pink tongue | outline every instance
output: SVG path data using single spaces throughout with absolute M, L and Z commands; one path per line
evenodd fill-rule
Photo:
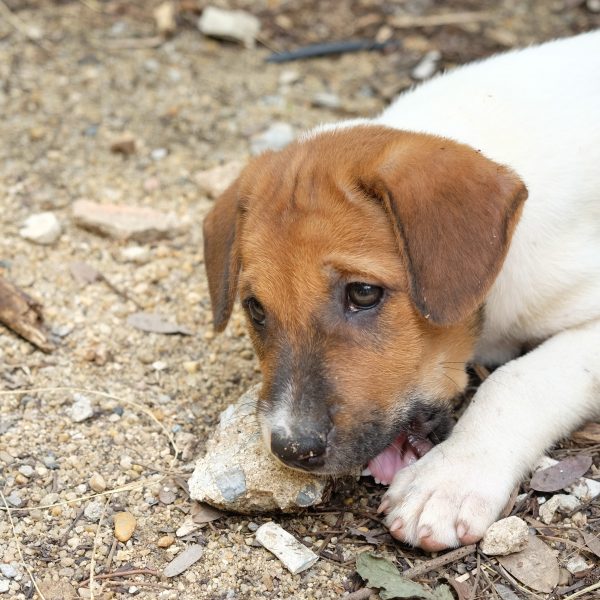
M 432 445 L 428 440 L 411 436 L 404 434 L 400 434 L 390 445 L 368 463 L 368 468 L 375 479 L 386 485 L 389 485 L 398 471 L 414 463 L 422 456 L 431 449 Z

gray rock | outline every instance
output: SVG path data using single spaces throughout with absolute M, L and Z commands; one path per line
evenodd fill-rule
M 0 593 L 5 593 L 9 591 L 10 585 L 10 581 L 7 579 L 0 579 Z
M 29 478 L 34 474 L 34 469 L 29 465 L 22 465 L 18 469 L 21 474 L 26 477 Z
M 70 409 L 70 416 L 73 421 L 77 423 L 82 422 L 90 418 L 94 415 L 94 410 L 91 402 L 89 398 L 79 393 L 74 393 L 73 395 L 74 401 Z
M 30 215 L 26 220 L 23 227 L 19 232 L 20 236 L 37 244 L 44 245 L 50 245 L 56 242 L 60 236 L 62 231 L 61 225 L 56 216 L 50 212 L 44 212 Z
M 92 501 L 86 506 L 84 510 L 84 514 L 85 518 L 92 522 L 98 522 L 102 514 L 104 508 L 104 504 L 99 501 Z
M 109 237 L 120 240 L 133 240 L 144 243 L 175 236 L 185 229 L 185 225 L 174 215 L 170 213 L 166 214 L 148 207 L 132 206 L 106 203 L 101 204 L 85 200 L 78 200 L 73 205 L 73 216 L 75 223 L 79 226 Z
M 502 555 L 502 556 L 521 551 L 528 545 L 529 537 L 528 527 L 525 521 L 515 516 L 512 516 L 493 523 L 486 532 L 481 543 L 481 551 L 485 554 L 491 556 Z
M 267 150 L 280 150 L 295 139 L 295 135 L 293 127 L 287 123 L 283 122 L 276 122 L 265 131 L 253 137 L 251 143 L 251 152 L 256 155 Z
M 207 6 L 203 11 L 201 16 L 198 21 L 198 28 L 205 35 L 217 38 L 241 42 L 248 48 L 254 48 L 256 38 L 260 30 L 260 21 L 254 16 L 247 12 L 239 10 L 225 10 L 211 6 Z
M 256 532 L 256 540 L 276 556 L 289 571 L 294 575 L 303 571 L 312 566 L 318 559 L 318 555 L 298 541 L 296 538 L 275 523 L 271 522 L 267 522 L 258 528 Z
M 6 563 L 2 563 L 1 565 L 0 563 L 0 571 L 4 577 L 11 579 L 14 578 L 18 575 L 18 571 L 10 564 Z
M 221 509 L 249 514 L 277 510 L 291 512 L 301 507 L 317 505 L 325 500 L 329 485 L 329 479 L 289 469 L 275 459 L 265 447 L 255 413 L 259 386 L 255 386 L 240 398 L 236 404 L 230 406 L 221 414 L 220 423 L 212 438 L 208 443 L 206 455 L 198 461 L 189 483 L 191 497 Z
M 438 50 L 433 50 L 426 53 L 419 63 L 415 66 L 411 72 L 412 78 L 418 81 L 422 81 L 430 78 L 438 71 L 438 64 L 441 58 L 441 54 Z
M 18 508 L 22 507 L 24 503 L 22 498 L 20 497 L 16 491 L 12 491 L 6 498 L 7 502 L 11 505 L 16 508 Z

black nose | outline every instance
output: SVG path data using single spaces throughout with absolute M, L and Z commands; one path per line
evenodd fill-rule
M 314 432 L 307 433 L 300 435 L 291 436 L 286 432 L 279 429 L 274 429 L 271 434 L 271 450 L 281 461 L 290 466 L 305 470 L 310 470 L 324 465 L 327 445 L 327 435 Z

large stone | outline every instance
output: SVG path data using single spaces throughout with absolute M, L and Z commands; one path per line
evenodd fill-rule
M 101 204 L 85 200 L 78 200 L 73 205 L 73 216 L 76 224 L 82 227 L 103 235 L 120 240 L 134 240 L 145 243 L 172 237 L 182 232 L 185 227 L 174 214 L 161 212 L 148 207 L 132 206 L 106 203 Z
M 486 532 L 481 543 L 481 550 L 484 554 L 492 556 L 501 555 L 506 555 L 523 550 L 528 545 L 529 537 L 528 527 L 525 521 L 515 516 L 512 516 L 493 523 Z
M 206 455 L 199 460 L 189 482 L 190 494 L 193 499 L 204 502 L 221 509 L 249 514 L 277 510 L 292 512 L 300 508 L 316 505 L 325 500 L 329 486 L 329 478 L 316 476 L 287 468 L 276 460 L 265 447 L 256 415 L 256 404 L 259 386 L 255 386 L 240 398 L 237 403 L 228 407 L 220 416 L 220 422 L 214 435 L 208 442 Z

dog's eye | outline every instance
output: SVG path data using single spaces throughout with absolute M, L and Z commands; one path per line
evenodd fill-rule
M 373 285 L 358 282 L 348 284 L 346 288 L 347 303 L 351 310 L 364 310 L 373 308 L 380 302 L 383 296 L 383 288 Z
M 254 323 L 259 326 L 263 326 L 265 322 L 266 315 L 264 309 L 258 300 L 253 297 L 249 297 L 245 302 L 245 306 L 249 315 Z

